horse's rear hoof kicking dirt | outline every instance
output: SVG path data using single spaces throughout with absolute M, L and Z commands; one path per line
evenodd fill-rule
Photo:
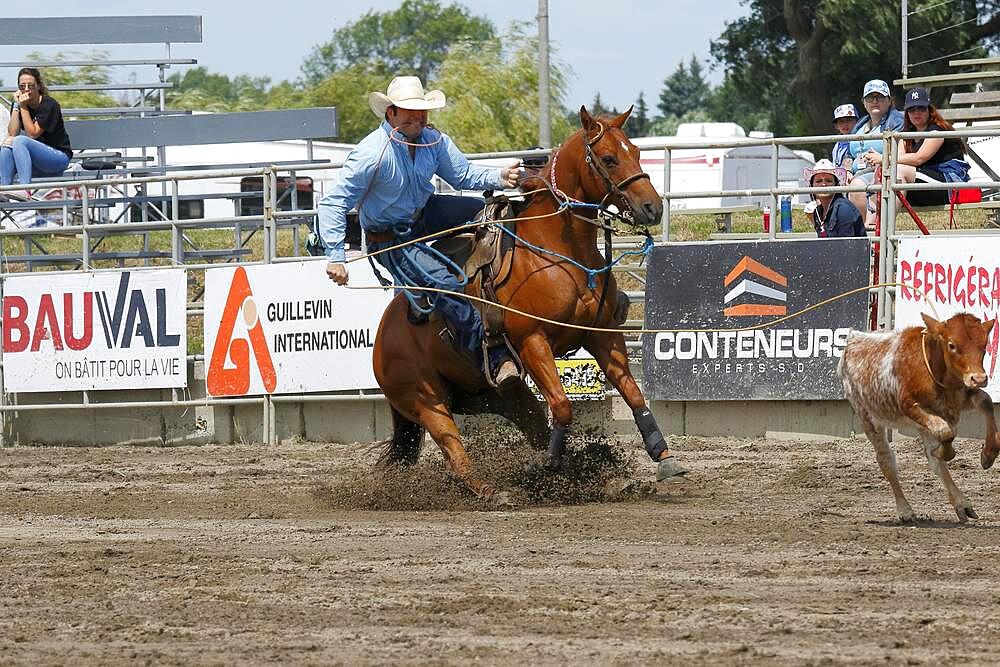
M 504 310 L 504 327 L 526 370 L 534 380 L 549 407 L 553 428 L 549 428 L 545 412 L 520 378 L 505 384 L 500 394 L 488 386 L 480 370 L 443 341 L 435 319 L 418 326 L 407 321 L 407 300 L 399 294 L 385 311 L 373 351 L 375 375 L 393 409 L 394 433 L 384 461 L 403 464 L 415 462 L 426 430 L 443 451 L 446 465 L 477 495 L 494 501 L 502 496 L 494 486 L 475 476 L 452 413 L 492 412 L 512 419 L 536 448 L 549 451 L 550 465 L 558 466 L 573 410 L 560 382 L 554 358 L 582 346 L 592 354 L 610 382 L 631 407 L 648 453 L 654 462 L 666 460 L 662 475 L 686 472 L 670 456 L 669 449 L 629 369 L 625 339 L 620 331 L 595 331 L 620 327 L 627 314 L 628 302 L 609 270 L 596 273 L 592 283 L 583 267 L 599 270 L 607 264 L 597 248 L 596 208 L 569 208 L 563 200 L 604 205 L 612 202 L 638 230 L 660 223 L 662 200 L 640 168 L 639 151 L 620 130 L 632 109 L 613 119 L 596 119 L 581 107 L 581 128 L 553 153 L 538 177 L 526 179 L 521 185 L 528 198 L 515 223 L 516 234 L 509 272 L 495 287 L 497 302 L 528 314 L 582 327 L 577 329 L 542 322 L 530 317 Z

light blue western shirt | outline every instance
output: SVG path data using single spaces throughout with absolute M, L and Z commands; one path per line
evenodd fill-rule
M 318 206 L 318 228 L 330 262 L 345 261 L 344 241 L 347 211 L 360 204 L 360 224 L 364 230 L 374 232 L 396 231 L 403 234 L 434 192 L 431 179 L 436 174 L 454 188 L 470 190 L 502 189 L 501 169 L 474 165 L 462 154 L 449 136 L 433 128 L 424 128 L 418 140 L 410 140 L 383 121 L 380 126 L 361 141 L 349 154 L 331 191 L 320 200 Z M 389 132 L 402 141 L 433 145 L 417 147 L 412 160 L 406 145 L 390 139 Z

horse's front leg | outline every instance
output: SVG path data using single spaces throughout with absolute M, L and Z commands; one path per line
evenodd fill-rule
M 652 460 L 657 463 L 657 480 L 661 481 L 667 478 L 685 474 L 687 470 L 680 465 L 673 456 L 651 412 L 647 406 L 643 395 L 629 369 L 628 357 L 624 337 L 621 333 L 590 333 L 584 343 L 584 347 L 592 354 L 609 381 L 617 390 L 632 410 L 635 421 L 642 436 L 646 450 Z
M 544 333 L 538 332 L 527 337 L 521 346 L 520 351 L 521 360 L 548 404 L 552 418 L 553 426 L 549 441 L 548 462 L 550 467 L 559 468 L 565 448 L 566 431 L 572 419 L 572 407 L 561 383 L 555 363 L 553 352 Z

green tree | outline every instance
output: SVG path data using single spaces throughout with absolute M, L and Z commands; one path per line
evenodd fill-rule
M 721 84 L 712 90 L 707 103 L 707 119 L 722 121 L 735 122 L 741 126 L 748 132 L 756 130 L 769 131 L 772 126 L 767 108 L 764 108 L 756 98 L 749 98 L 742 95 L 733 83 L 732 75 L 726 74 Z
M 42 68 L 41 73 L 47 85 L 94 84 L 106 84 L 110 82 L 109 68 L 104 66 L 89 65 L 80 67 L 50 67 Z M 82 108 L 118 107 L 119 101 L 106 92 L 100 91 L 60 91 L 51 93 L 63 109 Z M 26 55 L 26 61 L 107 60 L 109 54 L 105 51 L 96 51 L 89 53 L 61 52 L 49 57 L 36 51 Z
M 679 117 L 691 111 L 703 109 L 710 93 L 710 86 L 704 78 L 702 66 L 693 54 L 689 66 L 686 67 L 682 60 L 678 65 L 676 71 L 664 80 L 663 88 L 660 94 L 658 108 L 664 117 L 673 115 Z
M 593 101 L 588 109 L 592 115 L 608 115 L 612 111 L 605 106 L 601 97 L 600 92 L 597 92 Z M 576 116 L 576 111 L 571 109 L 570 113 Z
M 458 4 L 443 6 L 436 0 L 403 0 L 398 9 L 386 12 L 367 12 L 358 20 L 334 31 L 331 40 L 314 48 L 302 65 L 302 71 L 308 84 L 317 84 L 335 72 L 365 63 L 375 64 L 395 74 L 417 74 L 426 82 L 437 73 L 451 45 L 463 42 L 479 43 L 494 37 L 494 27 L 487 19 L 470 15 L 468 9 Z
M 175 85 L 166 92 L 167 106 L 172 108 L 219 112 L 256 110 L 270 108 L 272 102 L 271 81 L 269 77 L 254 77 L 247 75 L 238 75 L 232 78 L 227 75 L 209 72 L 205 67 L 196 67 L 182 73 L 174 73 L 167 79 Z M 291 84 L 283 83 L 281 89 L 287 92 Z M 287 103 L 281 106 L 301 106 L 301 104 Z
M 778 134 L 830 134 L 830 112 L 833 105 L 848 101 L 858 102 L 864 81 L 879 77 L 891 82 L 900 69 L 900 17 L 898 3 L 872 4 L 854 0 L 748 0 L 749 14 L 728 24 L 720 37 L 712 43 L 712 56 L 728 72 L 731 97 L 749 100 L 766 112 L 771 130 Z M 907 57 L 912 64 L 928 61 L 911 69 L 910 76 L 940 72 L 946 65 L 946 55 L 966 51 L 965 57 L 984 55 L 1000 33 L 1000 3 L 977 0 L 954 0 L 948 3 L 924 3 L 908 22 L 910 37 L 934 33 L 933 39 L 910 40 Z M 949 92 L 944 87 L 933 91 L 939 102 Z
M 434 113 L 435 119 L 455 140 L 464 151 L 471 152 L 524 149 L 538 144 L 538 111 L 537 40 L 524 36 L 522 27 L 514 26 L 509 34 L 477 44 L 454 44 L 441 66 L 433 87 L 443 89 L 449 97 L 446 109 Z M 579 125 L 578 115 L 573 125 L 557 110 L 564 109 L 567 67 L 553 56 L 550 75 L 553 142 L 561 142 Z
M 650 123 L 648 134 L 650 136 L 672 136 L 676 134 L 678 128 L 681 123 L 688 123 L 711 122 L 714 118 L 705 110 L 701 109 L 699 110 L 689 111 L 680 117 L 672 115 L 657 118 Z
M 378 121 L 370 109 L 368 102 L 369 92 L 379 90 L 384 91 L 391 76 L 379 63 L 364 63 L 337 70 L 317 85 L 307 88 L 302 94 L 307 106 L 336 106 L 339 126 L 338 141 L 356 143 L 366 136 L 376 125 Z
M 648 106 L 645 101 L 643 92 L 640 92 L 634 106 L 633 112 L 627 120 L 625 129 L 629 136 L 634 137 L 647 136 L 651 123 Z

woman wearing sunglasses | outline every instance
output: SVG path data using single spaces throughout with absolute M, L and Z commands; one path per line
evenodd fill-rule
M 913 183 L 918 180 L 924 181 L 957 182 L 968 181 L 969 164 L 964 161 L 965 145 L 960 138 L 940 138 L 928 137 L 919 139 L 905 139 L 898 157 L 898 175 L 904 183 Z M 904 106 L 905 118 L 903 132 L 932 132 L 954 130 L 952 124 L 944 118 L 931 102 L 927 88 L 917 87 L 907 91 Z M 949 191 L 945 189 L 908 191 L 905 196 L 912 205 L 936 205 L 949 203 Z
M 66 168 L 72 155 L 70 141 L 64 125 L 61 108 L 58 102 L 49 96 L 40 72 L 37 68 L 25 67 L 18 72 L 18 89 L 14 94 L 7 136 L 0 148 L 0 185 L 12 185 L 16 173 L 18 184 L 29 184 L 33 176 L 49 176 L 61 174 Z

